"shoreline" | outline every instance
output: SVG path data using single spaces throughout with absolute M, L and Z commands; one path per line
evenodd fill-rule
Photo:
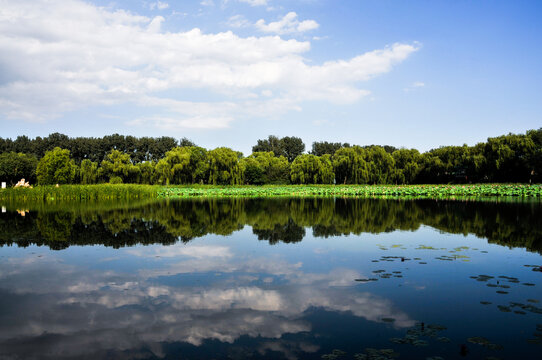
M 37 186 L 33 188 L 9 188 L 0 190 L 0 200 L 7 201 L 62 201 L 151 199 L 205 198 L 256 197 L 267 198 L 278 197 L 282 198 L 315 197 L 335 197 L 346 198 L 371 197 L 416 199 L 458 197 L 478 198 L 483 197 L 496 198 L 507 197 L 537 199 L 542 198 L 542 184 L 476 184 L 454 185 L 265 185 L 261 186 L 251 185 L 236 186 L 192 185 L 164 186 L 158 185 L 118 184 L 98 184 L 88 185 Z

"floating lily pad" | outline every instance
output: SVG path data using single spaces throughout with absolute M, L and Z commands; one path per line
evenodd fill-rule
M 488 305 L 492 304 L 492 302 L 486 301 L 481 301 L 479 302 L 483 305 Z
M 505 312 L 511 312 L 511 311 L 510 307 L 502 305 L 499 305 L 496 307 L 500 310 L 498 311 Z
M 416 340 L 411 344 L 418 347 L 427 346 L 430 344 L 427 341 L 423 340 Z
M 393 318 L 383 318 L 381 319 L 383 322 L 390 323 L 395 322 L 395 319 Z
M 471 337 L 466 340 L 469 342 L 475 344 L 482 345 L 486 345 L 491 343 L 489 340 L 483 337 Z
M 508 294 L 508 292 L 507 291 L 497 290 L 496 293 L 501 294 Z
M 539 303 L 540 301 L 536 299 L 527 299 L 528 302 L 535 303 Z
M 533 283 L 524 283 L 521 285 L 530 286 L 535 286 L 535 284 Z
M 421 245 L 419 245 L 417 249 L 416 247 L 416 250 L 438 250 L 438 249 L 431 246 Z
M 419 264 L 427 264 L 427 262 L 419 262 Z
M 447 337 L 439 337 L 438 336 L 437 341 L 445 343 L 448 343 L 452 341 Z

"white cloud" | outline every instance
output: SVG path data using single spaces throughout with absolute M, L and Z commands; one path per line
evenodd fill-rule
M 213 6 L 215 5 L 213 0 L 202 0 L 200 3 L 200 5 L 205 6 Z
M 239 2 L 246 3 L 250 5 L 251 6 L 267 6 L 268 4 L 268 0 L 239 0 Z
M 313 66 L 302 56 L 310 50 L 310 42 L 271 36 L 240 37 L 231 31 L 207 35 L 197 28 L 182 32 L 162 32 L 161 27 L 165 20 L 162 16 L 151 18 L 120 10 L 111 10 L 75 0 L 2 2 L 0 12 L 0 117 L 6 120 L 46 121 L 70 112 L 94 106 L 127 105 L 143 108 L 154 115 L 131 120 L 131 125 L 156 126 L 173 132 L 181 128 L 225 128 L 236 119 L 251 119 L 281 114 L 287 111 L 300 110 L 302 101 L 321 100 L 336 103 L 352 103 L 367 95 L 369 91 L 359 88 L 359 83 L 390 70 L 418 49 L 416 44 L 396 44 L 348 59 L 331 61 Z M 261 25 L 276 32 L 305 31 L 317 25 L 287 15 L 280 25 L 266 24 Z M 182 94 L 194 90 L 212 93 L 214 101 L 186 101 Z
M 229 27 L 236 28 L 241 28 L 248 27 L 252 25 L 243 15 L 235 15 L 230 17 L 226 23 Z
M 168 8 L 169 8 L 169 4 L 165 2 L 158 1 L 149 4 L 149 8 L 152 10 L 156 9 L 160 10 L 164 10 Z
M 263 19 L 258 20 L 255 25 L 257 29 L 263 32 L 268 33 L 273 33 L 281 35 L 285 34 L 300 33 L 308 31 L 317 29 L 319 25 L 315 20 L 309 20 L 299 21 L 296 12 L 290 12 L 278 21 L 268 23 L 267 25 Z
M 406 92 L 410 92 L 418 88 L 421 88 L 425 87 L 425 83 L 420 81 L 413 82 L 410 86 L 403 89 Z

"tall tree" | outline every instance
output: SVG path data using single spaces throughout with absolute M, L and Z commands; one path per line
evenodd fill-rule
M 252 153 L 259 152 L 273 152 L 275 156 L 283 156 L 285 155 L 282 142 L 278 137 L 273 135 L 269 135 L 268 139 L 258 140 L 256 145 L 252 147 Z
M 328 154 L 333 156 L 338 149 L 345 147 L 349 147 L 351 146 L 347 143 L 343 143 L 345 144 L 339 142 L 333 143 L 325 141 L 321 141 L 323 142 L 313 142 L 312 147 L 311 154 L 318 156 L 322 156 L 323 155 Z
M 36 172 L 38 184 L 42 185 L 51 184 L 68 184 L 73 182 L 75 176 L 77 167 L 76 166 L 73 159 L 70 158 L 70 151 L 66 149 L 62 149 L 56 146 L 53 150 L 47 151 L 42 159 L 38 163 Z
M 305 150 L 305 145 L 301 138 L 295 137 L 284 137 L 280 140 L 281 142 L 283 151 L 285 156 L 290 163 L 294 161 L 296 157 L 302 154 Z

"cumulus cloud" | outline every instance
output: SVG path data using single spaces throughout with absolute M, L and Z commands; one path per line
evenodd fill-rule
M 258 20 L 255 25 L 261 31 L 267 33 L 272 33 L 281 35 L 285 34 L 300 33 L 308 31 L 317 29 L 319 25 L 315 20 L 309 20 L 299 21 L 296 12 L 290 12 L 278 21 L 268 23 L 267 25 L 263 19 Z
M 99 7 L 77 0 L 22 0 L 17 2 L 1 2 L 0 11 L 0 117 L 7 120 L 18 119 L 43 122 L 70 112 L 96 106 L 128 105 L 142 108 L 153 115 L 131 120 L 130 125 L 153 126 L 173 131 L 182 128 L 212 129 L 228 127 L 236 119 L 251 119 L 301 109 L 302 101 L 321 100 L 336 103 L 352 103 L 369 94 L 368 90 L 359 88 L 361 82 L 388 71 L 418 49 L 417 44 L 396 44 L 348 59 L 334 60 L 315 66 L 304 57 L 310 49 L 310 42 L 267 35 L 244 37 L 228 32 L 205 34 L 199 28 L 178 32 L 162 32 L 163 16 L 151 18 L 125 11 Z M 309 20 L 300 21 L 291 13 L 276 23 L 260 24 L 263 31 L 280 34 L 296 31 L 307 31 L 319 25 Z M 188 101 L 181 95 L 192 89 L 212 94 L 213 100 Z M 159 9 L 167 4 L 157 2 L 155 6 Z

